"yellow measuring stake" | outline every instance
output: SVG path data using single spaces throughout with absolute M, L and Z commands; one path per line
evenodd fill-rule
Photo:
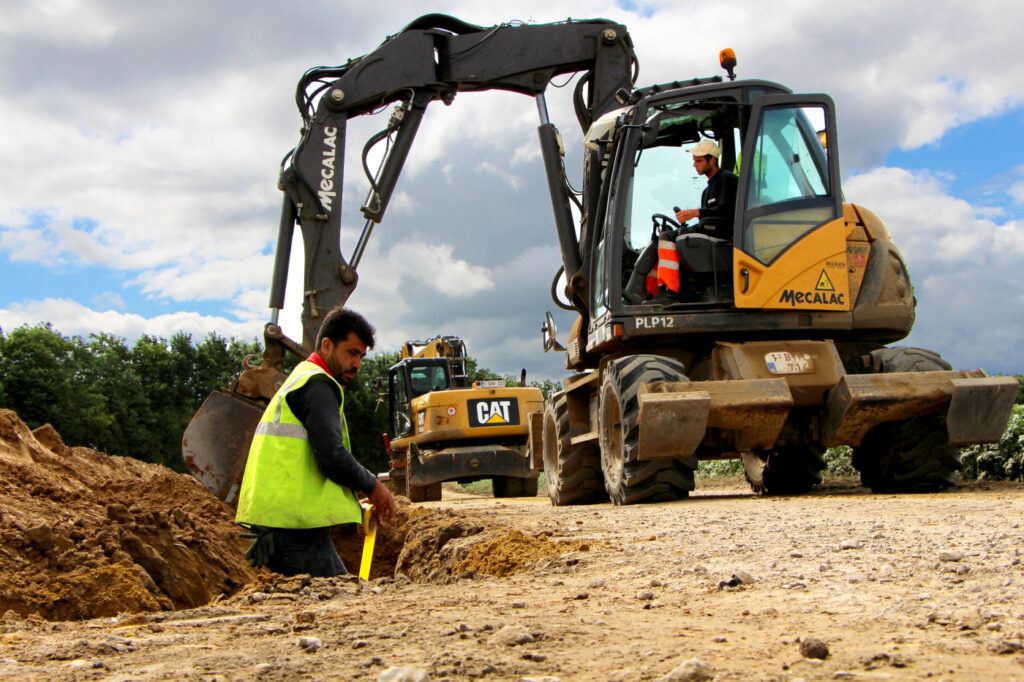
M 376 518 L 373 514 L 374 509 L 373 505 L 362 504 L 363 514 L 363 527 L 365 536 L 359 573 L 359 577 L 365 580 L 369 579 L 377 528 Z

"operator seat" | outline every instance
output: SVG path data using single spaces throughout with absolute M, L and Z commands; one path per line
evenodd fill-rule
M 715 237 L 699 232 L 686 232 L 678 236 L 675 241 L 680 270 L 680 298 L 707 303 L 731 302 L 733 296 L 731 284 L 732 256 L 732 241 Z
M 731 271 L 732 259 L 731 241 L 714 237 L 698 232 L 682 233 L 676 238 L 675 242 L 681 268 L 685 268 L 689 273 L 702 274 L 718 272 L 727 274 Z

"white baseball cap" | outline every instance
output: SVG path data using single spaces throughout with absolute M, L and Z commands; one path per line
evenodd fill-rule
M 709 155 L 713 156 L 717 159 L 720 158 L 721 154 L 720 148 L 712 141 L 706 139 L 700 141 L 696 146 L 688 150 L 689 152 L 695 156 L 702 156 Z

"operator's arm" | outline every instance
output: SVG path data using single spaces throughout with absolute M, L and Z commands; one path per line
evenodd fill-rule
M 340 396 L 335 386 L 325 377 L 321 379 L 312 378 L 302 387 L 287 394 L 286 399 L 293 412 L 306 428 L 317 466 L 326 477 L 339 485 L 368 494 L 373 492 L 378 483 L 376 477 L 358 462 L 353 455 L 343 444 L 341 426 L 339 418 Z

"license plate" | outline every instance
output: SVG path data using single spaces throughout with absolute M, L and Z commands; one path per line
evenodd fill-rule
M 765 362 L 769 371 L 774 374 L 797 374 L 812 373 L 814 370 L 814 364 L 810 354 L 804 353 L 776 352 L 770 352 L 765 355 Z

